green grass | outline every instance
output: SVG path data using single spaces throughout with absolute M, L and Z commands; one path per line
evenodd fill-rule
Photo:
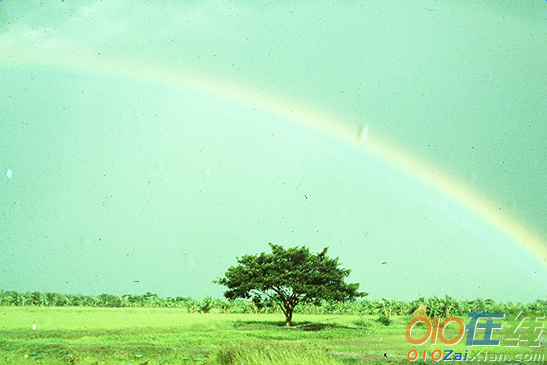
M 286 328 L 281 314 L 247 314 L 189 313 L 181 309 L 141 308 L 25 307 L 0 307 L 0 364 L 225 364 L 337 364 L 392 363 L 406 362 L 406 355 L 412 347 L 406 340 L 404 333 L 411 316 L 392 317 L 393 323 L 387 327 L 377 322 L 376 317 L 353 315 L 295 315 L 295 328 Z M 426 350 L 430 353 L 436 348 L 445 350 L 446 346 L 419 346 L 420 351 Z M 458 344 L 455 350 L 465 352 L 465 344 Z M 452 330 L 449 326 L 447 338 L 454 337 Z M 497 348 L 507 353 L 512 349 Z M 37 330 L 31 329 L 34 323 Z

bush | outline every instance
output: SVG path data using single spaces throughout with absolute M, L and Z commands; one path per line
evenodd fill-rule
M 392 322 L 389 317 L 384 314 L 380 314 L 377 320 L 380 323 L 386 326 L 389 326 L 391 323 Z
M 207 296 L 202 300 L 200 301 L 199 306 L 199 312 L 204 313 L 209 313 L 212 308 L 213 301 L 211 296 Z

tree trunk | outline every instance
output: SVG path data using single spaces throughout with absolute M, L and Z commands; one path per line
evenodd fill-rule
M 288 326 L 292 326 L 292 320 L 293 308 L 287 308 L 286 311 L 286 320 L 285 325 Z

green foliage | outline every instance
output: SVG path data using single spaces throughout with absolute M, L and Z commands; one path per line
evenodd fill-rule
M 0 290 L 0 306 L 9 307 L 13 306 L 26 307 L 113 307 L 182 308 L 191 313 L 197 312 L 236 313 L 282 313 L 281 309 L 277 303 L 268 298 L 256 299 L 241 299 L 231 300 L 206 298 L 202 300 L 196 300 L 186 297 L 162 298 L 150 292 L 142 295 L 127 294 L 120 296 L 109 294 L 103 294 L 96 296 L 88 296 L 77 294 L 43 293 L 35 292 L 20 293 L 13 291 Z M 303 314 L 354 314 L 376 316 L 383 315 L 411 315 L 421 303 L 426 303 L 427 307 L 426 313 L 433 317 L 465 316 L 470 312 L 480 309 L 486 312 L 502 313 L 536 312 L 547 312 L 547 301 L 538 299 L 528 304 L 510 302 L 506 303 L 501 303 L 488 299 L 461 300 L 446 296 L 442 298 L 435 296 L 428 298 L 421 296 L 417 299 L 409 302 L 392 299 L 377 299 L 365 298 L 352 301 L 336 301 L 320 300 L 303 303 L 296 307 L 293 312 Z
M 199 302 L 199 311 L 202 313 L 206 313 L 210 312 L 213 303 L 212 298 L 213 297 L 208 296 Z
M 271 253 L 262 253 L 255 255 L 246 255 L 237 259 L 238 265 L 229 267 L 224 277 L 213 282 L 226 286 L 228 289 L 224 294 L 226 298 L 231 299 L 242 298 L 246 299 L 253 298 L 257 310 L 261 309 L 260 304 L 265 298 L 277 303 L 286 317 L 286 324 L 290 326 L 294 309 L 297 305 L 307 303 L 315 303 L 320 300 L 335 301 L 349 301 L 366 294 L 358 291 L 359 284 L 351 283 L 345 283 L 344 279 L 349 275 L 350 270 L 341 268 L 337 258 L 331 258 L 327 256 L 327 248 L 317 254 L 310 253 L 308 247 L 297 247 L 285 249 L 281 246 L 270 243 Z
M 386 326 L 389 326 L 391 324 L 391 320 L 390 317 L 382 313 L 381 313 L 378 318 L 377 321 L 382 324 Z

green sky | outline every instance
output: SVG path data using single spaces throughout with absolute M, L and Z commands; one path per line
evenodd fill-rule
M 268 250 L 268 241 L 286 246 L 307 245 L 317 252 L 326 245 L 352 273 L 351 278 L 374 297 L 416 298 L 420 293 L 523 301 L 545 296 L 547 271 L 541 257 L 533 258 L 500 231 L 453 200 L 396 167 L 307 127 L 272 114 L 263 105 L 243 104 L 214 90 L 222 82 L 264 101 L 276 94 L 296 105 L 304 104 L 338 117 L 339 128 L 358 131 L 364 127 L 421 162 L 453 175 L 457 181 L 545 238 L 547 231 L 546 207 L 547 116 L 547 3 L 539 1 L 343 1 L 261 2 L 211 1 L 119 2 L 67 1 L 43 2 L 3 0 L 0 9 L 0 288 L 90 294 L 155 292 L 162 296 L 221 296 L 222 288 L 210 283 L 242 254 Z M 160 66 L 194 81 L 167 83 L 149 76 Z

